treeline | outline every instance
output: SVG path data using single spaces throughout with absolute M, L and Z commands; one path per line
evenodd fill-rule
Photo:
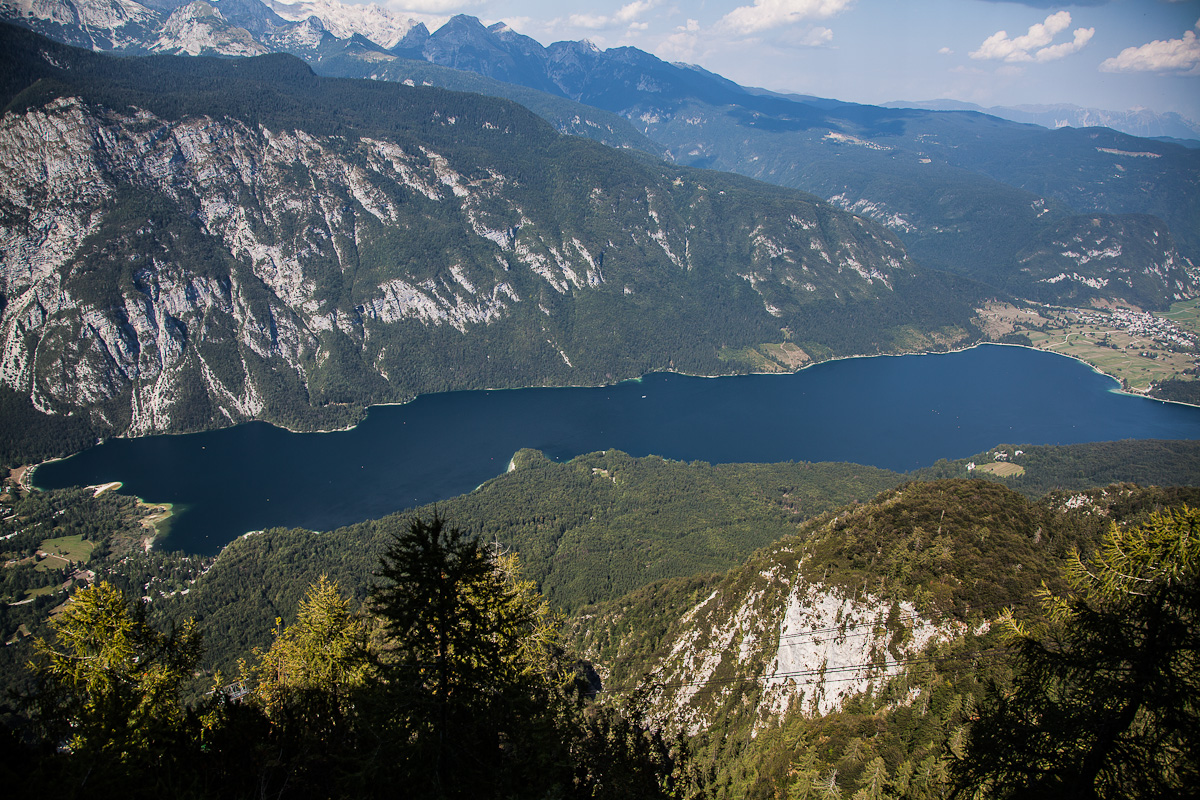
M 0 385 L 0 418 L 6 423 L 0 426 L 0 468 L 24 464 L 36 463 L 50 458 L 61 457 L 80 451 L 95 444 L 103 426 L 94 425 L 86 414 L 66 415 L 48 415 L 35 408 L 29 397 L 20 393 L 5 385 Z
M 1195 405 L 1200 405 L 1200 381 L 1194 380 L 1170 379 L 1156 383 L 1149 394 L 1158 399 Z
M 1117 483 L 1133 483 L 1143 486 L 1200 486 L 1200 442 L 1193 440 L 1162 440 L 1146 439 L 1064 445 L 1024 445 L 1003 444 L 969 458 L 937 461 L 934 465 L 911 472 L 910 477 L 919 481 L 970 476 L 978 479 L 999 481 L 1030 498 L 1036 498 L 1056 490 L 1071 492 Z M 982 465 L 994 463 L 997 451 L 1008 453 L 1008 461 L 1024 468 L 1024 474 L 1001 477 L 978 470 L 968 472 L 966 466 L 970 461 Z
M 703 791 L 702 778 L 689 773 L 686 741 L 672 741 L 612 705 L 593 702 L 587 666 L 569 654 L 558 641 L 554 613 L 521 575 L 516 559 L 498 554 L 436 517 L 414 520 L 389 541 L 367 606 L 353 603 L 323 576 L 307 590 L 294 623 L 277 628 L 271 644 L 248 655 L 232 684 L 219 676 L 211 694 L 190 703 L 180 697 L 204 647 L 199 631 L 190 621 L 166 631 L 147 623 L 143 606 L 105 581 L 81 590 L 35 643 L 32 690 L 6 728 L 0 763 L 7 790 L 26 797 L 50 784 L 64 797 L 394 797 L 398 792 L 417 798 L 496 797 L 680 797 Z

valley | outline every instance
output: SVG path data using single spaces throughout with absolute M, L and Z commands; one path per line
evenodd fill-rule
M 724 36 L 750 58 L 790 53 L 789 79 L 844 76 L 855 39 L 853 3 L 759 3 L 685 21 L 656 55 L 633 44 L 681 9 L 651 2 L 560 17 L 554 25 L 595 27 L 599 41 L 543 41 L 456 11 L 493 13 L 487 4 L 437 4 L 441 18 L 328 0 L 0 0 L 0 469 L 10 467 L 0 506 L 0 784 L 16 796 L 149 797 L 733 798 L 1178 797 L 1200 783 L 1200 672 L 1195 657 L 1200 552 L 1200 151 L 1180 114 L 950 102 L 875 105 L 745 86 L 687 61 Z M 1118 51 L 1102 20 L 1120 4 L 1087 4 L 1041 17 L 1043 3 L 963 3 L 956 14 L 993 13 L 1011 29 L 932 53 L 981 86 L 1003 74 L 1029 89 L 1047 87 L 1057 60 L 1091 58 L 1113 87 L 1140 79 L 1162 40 Z M 1164 33 L 1190 59 L 1191 18 Z M 1191 86 L 1187 63 L 1157 85 Z M 877 39 L 887 53 L 918 28 Z M 1139 17 L 1180 17 L 1179 3 Z
M 1197 322 L 1197 300 L 1175 302 L 1169 311 L 1151 313 L 1118 308 L 1073 309 L 1056 306 L 1027 306 L 1020 308 L 1009 305 L 988 306 L 980 311 L 981 325 L 988 335 L 999 341 L 1026 342 L 1029 346 L 1078 359 L 1117 379 L 1126 390 L 1171 399 L 1154 391 L 1162 382 L 1191 382 L 1197 380 L 1197 336 L 1200 332 Z

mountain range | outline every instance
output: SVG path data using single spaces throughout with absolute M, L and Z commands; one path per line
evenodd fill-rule
M 986 289 L 915 264 L 892 233 L 808 195 L 722 173 L 698 171 L 556 133 L 537 116 L 511 102 L 396 83 L 321 78 L 287 54 L 236 60 L 161 56 L 124 60 L 58 45 L 27 32 L 5 27 L 2 37 L 5 113 L 0 125 L 2 188 L 2 381 L 30 414 L 49 414 L 66 426 L 89 420 L 97 435 L 195 429 L 258 417 L 289 426 L 345 425 L 366 405 L 451 389 L 548 384 L 597 384 L 669 369 L 705 374 L 748 369 L 745 348 L 791 340 L 810 360 L 841 354 L 949 346 L 978 338 L 970 319 Z
M 152 56 L 114 61 L 6 30 L 4 268 L 0 401 L 36 429 L 51 413 L 57 433 L 78 440 L 120 431 L 185 430 L 257 417 L 303 428 L 351 423 L 366 405 L 449 388 L 605 382 L 664 368 L 709 374 L 759 367 L 762 346 L 791 342 L 799 351 L 791 366 L 836 355 L 933 349 L 979 340 L 972 310 L 993 299 L 1157 309 L 1200 292 L 1200 151 L 1101 129 L 1048 130 L 975 113 L 893 109 L 758 92 L 694 67 L 667 63 L 633 48 L 598 49 L 585 41 L 542 45 L 507 28 L 459 15 L 434 32 L 373 7 L 224 0 L 183 4 L 64 0 L 2 7 L 8 17 L 64 41 L 124 54 L 263 54 L 248 60 Z M 480 94 L 517 100 L 562 133 L 579 134 L 608 148 L 557 137 L 518 106 L 480 99 Z M 728 172 L 812 193 L 827 201 L 732 178 Z
M 276 50 L 304 57 L 319 74 L 436 85 L 508 97 L 531 107 L 562 131 L 666 155 L 677 163 L 724 170 L 810 192 L 892 229 L 923 265 L 975 278 L 1021 297 L 1073 305 L 1116 302 L 1157 309 L 1194 293 L 1195 262 L 1200 258 L 1200 152 L 1167 142 L 1142 139 L 1102 128 L 1050 130 L 973 112 L 943 112 L 870 106 L 748 89 L 697 67 L 667 63 L 633 47 L 600 50 L 588 42 L 557 42 L 546 47 L 500 23 L 486 27 L 473 17 L 459 15 L 434 32 L 373 6 L 343 6 L 335 2 L 285 4 L 240 0 L 142 6 L 130 0 L 63 0 L 43 7 L 4 6 L 9 18 L 70 43 L 127 53 L 163 52 L 238 55 Z
M 1049 128 L 1072 127 L 1078 128 L 1105 127 L 1138 137 L 1175 139 L 1191 147 L 1200 146 L 1200 124 L 1175 112 L 1158 113 L 1146 108 L 1134 108 L 1124 111 L 1114 111 L 1067 104 L 1000 106 L 983 107 L 977 104 L 952 100 L 934 100 L 930 101 L 896 101 L 882 104 L 887 107 L 900 108 L 916 108 L 947 111 L 974 111 L 1018 122 L 1035 124 Z

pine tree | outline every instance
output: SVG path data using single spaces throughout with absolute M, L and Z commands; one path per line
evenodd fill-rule
M 522 744 L 508 733 L 524 725 L 521 736 L 536 739 L 535 723 L 553 728 L 556 683 L 566 679 L 554 656 L 560 655 L 548 606 L 528 582 L 519 580 L 515 559 L 492 553 L 436 514 L 429 522 L 418 518 L 398 534 L 382 558 L 379 583 L 371 593 L 371 610 L 381 619 L 386 640 L 380 661 L 385 703 L 396 712 L 389 726 L 407 732 L 404 745 L 435 793 L 464 792 L 473 785 L 495 785 L 505 767 L 505 758 Z
M 300 603 L 296 622 L 284 629 L 277 620 L 276 638 L 268 650 L 262 653 L 253 669 L 254 697 L 272 721 L 303 725 L 310 734 L 336 727 L 351 712 L 354 691 L 363 685 L 369 672 L 366 623 L 351 612 L 349 599 L 342 597 L 337 583 L 322 575 Z
M 1044 619 L 1029 627 L 1007 619 L 1017 662 L 1011 688 L 993 687 L 984 710 L 972 726 L 966 756 L 955 763 L 957 794 L 996 797 L 1162 798 L 1188 796 L 1200 783 L 1200 510 L 1186 508 L 1153 515 L 1143 526 L 1125 530 L 1113 525 L 1095 556 L 1087 561 L 1075 553 L 1065 574 L 1071 593 L 1058 598 L 1043 590 Z
M 166 635 L 147 624 L 142 604 L 131 604 L 122 592 L 105 581 L 77 591 L 66 608 L 49 622 L 54 638 L 35 640 L 37 656 L 30 666 L 38 682 L 34 713 L 46 739 L 60 744 L 68 751 L 68 772 L 77 772 L 96 792 L 105 779 L 126 780 L 163 766 L 188 736 L 187 715 L 179 696 L 182 683 L 189 678 L 201 654 L 201 636 L 191 621 Z

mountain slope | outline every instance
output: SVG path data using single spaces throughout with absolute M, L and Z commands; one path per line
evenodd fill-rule
M 323 74 L 425 82 L 510 97 L 535 109 L 563 131 L 655 152 L 669 151 L 679 163 L 727 170 L 817 194 L 893 228 L 921 263 L 981 280 L 1022 297 L 1068 303 L 1081 299 L 1159 309 L 1198 292 L 1200 244 L 1200 151 L 1100 129 L 1053 131 L 974 113 L 876 107 L 744 88 L 700 68 L 666 63 L 632 47 L 600 51 L 588 42 L 559 42 L 545 47 L 499 23 L 486 28 L 476 18 L 458 15 L 434 32 L 374 6 L 348 6 L 332 1 L 267 6 L 257 0 L 215 0 L 208 2 L 110 5 L 110 0 L 59 0 L 34 6 L 12 0 L 0 13 L 62 40 L 122 52 L 166 51 L 247 54 L 253 46 L 300 55 Z M 1046 283 L 1026 269 L 1024 248 L 1074 217 L 1129 215 L 1158 217 L 1151 225 L 1163 236 L 1131 238 L 1139 228 L 1136 220 L 1114 220 L 1123 250 L 1145 255 L 1145 262 L 1129 260 L 1127 280 L 1112 280 L 1105 265 L 1076 265 L 1077 281 Z M 586 105 L 625 117 L 657 145 L 646 145 L 611 117 L 599 118 Z M 464 84 L 464 71 L 526 89 L 523 93 L 496 83 Z M 413 61 L 442 66 L 441 72 L 418 71 Z
M 1036 124 L 1046 128 L 1073 127 L 1077 128 L 1106 127 L 1129 135 L 1147 138 L 1169 138 L 1192 141 L 1200 144 L 1200 125 L 1174 112 L 1159 114 L 1144 108 L 1133 108 L 1126 111 L 1114 111 L 1076 106 L 1072 104 L 1004 106 L 983 107 L 973 103 L 949 100 L 897 101 L 882 104 L 892 108 L 915 108 L 946 111 L 974 111 L 1018 122 Z
M 1175 246 L 1157 247 L 1151 238 L 1127 246 L 1153 250 L 1152 261 L 1175 261 L 1181 267 L 1150 295 L 1113 283 L 1097 291 L 1102 298 L 1157 308 L 1197 292 L 1196 260 L 1200 252 L 1200 155 L 1181 147 L 1102 130 L 1048 130 L 976 114 L 894 109 L 754 92 L 700 69 L 665 63 L 633 47 L 600 52 L 586 43 L 560 42 L 545 48 L 498 25 L 486 29 L 472 18 L 457 17 L 405 53 L 564 96 L 627 116 L 682 163 L 722 169 L 813 192 L 891 225 L 923 262 L 1035 295 L 1046 295 L 1046 287 L 1024 277 L 1020 252 L 1026 243 L 1071 214 L 1150 215 L 1159 217 L 1158 229 L 1175 233 Z M 1083 270 L 1089 280 L 1105 277 Z
M 136 433 L 194 428 L 255 417 L 301 426 L 345 423 L 361 405 L 447 389 L 543 384 L 596 384 L 664 369 L 709 373 L 742 369 L 736 349 L 790 337 L 813 358 L 961 341 L 972 337 L 969 321 L 978 290 L 918 269 L 888 233 L 808 196 L 731 176 L 672 167 L 555 133 L 539 118 L 509 102 L 397 84 L 321 79 L 292 57 L 276 55 L 241 61 L 155 57 L 133 61 L 73 51 L 11 28 L 3 31 L 6 111 L 0 125 L 3 170 L 1 379 L 41 411 L 62 415 L 88 410 L 101 430 Z
M 960 752 L 962 730 L 989 679 L 1004 681 L 1007 655 L 992 622 L 1011 607 L 1019 620 L 1034 611 L 1038 587 L 1062 588 L 1061 571 L 1072 546 L 1088 553 L 1112 525 L 1135 525 L 1159 509 L 1197 502 L 1197 489 L 1145 490 L 1127 485 L 1031 502 L 1004 488 L 980 480 L 904 484 L 865 503 L 811 520 L 797 534 L 763 550 L 723 576 L 663 581 L 583 612 L 574 620 L 575 644 L 595 663 L 608 692 L 640 707 L 667 730 L 682 729 L 717 775 L 718 797 L 773 797 L 787 791 L 807 767 L 810 791 L 818 779 L 848 791 L 871 786 L 869 762 L 881 755 L 893 771 L 905 763 L 915 793 L 897 784 L 897 795 L 921 797 L 915 767 L 932 755 L 925 768 L 936 770 L 940 751 Z

